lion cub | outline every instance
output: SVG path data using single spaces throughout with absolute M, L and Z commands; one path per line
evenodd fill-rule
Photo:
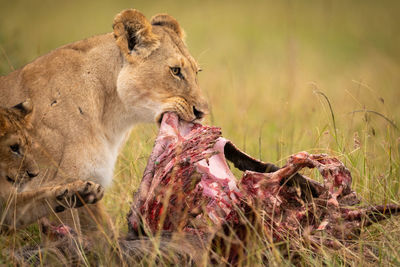
M 51 187 L 43 187 L 37 190 L 22 192 L 24 186 L 39 174 L 39 169 L 31 154 L 31 149 L 32 143 L 27 131 L 31 127 L 30 122 L 32 111 L 32 105 L 30 99 L 11 108 L 0 108 L 0 232 L 11 230 L 30 224 L 43 217 L 55 212 L 59 212 L 63 211 L 67 208 L 75 208 L 83 206 L 85 204 L 93 204 L 102 198 L 104 192 L 103 187 L 92 182 L 78 180 L 68 184 Z

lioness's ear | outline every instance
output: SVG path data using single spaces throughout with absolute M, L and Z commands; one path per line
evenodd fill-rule
M 113 27 L 114 33 L 114 37 L 116 38 L 116 42 L 118 46 L 128 61 L 133 62 L 134 60 L 133 53 L 143 57 L 147 57 L 155 49 L 159 46 L 159 40 L 157 36 L 152 33 L 152 27 L 151 25 L 142 13 L 134 9 L 127 9 L 118 14 L 114 19 Z
M 172 30 L 183 40 L 185 35 L 183 30 L 180 26 L 176 19 L 171 16 L 167 14 L 158 14 L 154 16 L 153 16 L 151 20 L 151 24 L 154 25 L 166 26 Z
M 18 104 L 11 108 L 19 114 L 26 119 L 28 119 L 31 117 L 33 109 L 33 105 L 31 100 L 29 99 L 28 99 L 23 102 Z
M 32 118 L 33 111 L 33 106 L 32 102 L 29 98 L 23 102 L 16 105 L 11 108 L 13 110 L 23 118 L 25 119 L 25 122 L 27 122 L 27 127 L 30 123 Z

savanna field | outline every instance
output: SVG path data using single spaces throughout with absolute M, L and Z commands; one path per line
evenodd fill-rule
M 400 203 L 400 1 L 394 1 L 196 1 L 26 1 L 8 1 L 0 0 L 0 75 L 5 75 L 59 46 L 94 35 L 113 31 L 111 26 L 114 15 L 126 8 L 136 8 L 149 18 L 157 13 L 167 13 L 175 17 L 186 31 L 186 42 L 191 53 L 203 70 L 199 75 L 200 83 L 209 101 L 211 111 L 204 123 L 221 127 L 223 134 L 243 150 L 261 160 L 283 166 L 288 156 L 296 152 L 305 150 L 311 153 L 326 153 L 336 156 L 343 161 L 353 176 L 353 189 L 363 198 L 364 204 L 379 203 Z M 400 265 L 400 217 L 393 218 L 362 230 L 361 239 L 351 248 L 334 251 L 324 247 L 317 257 L 306 248 L 300 251 L 300 264 L 305 266 L 316 265 Z M 157 132 L 157 125 L 137 125 L 133 130 L 118 159 L 112 187 L 107 189 L 103 202 L 121 235 L 127 231 L 126 216 L 133 193 L 139 184 Z M 40 239 L 36 227 L 32 226 L 14 236 L 0 237 L 0 249 L 25 244 L 31 244 Z M 250 250 L 252 265 L 262 265 L 261 256 L 268 256 L 271 265 L 291 265 L 289 261 L 274 251 L 274 245 Z M 321 181 L 318 172 L 306 171 L 306 175 Z

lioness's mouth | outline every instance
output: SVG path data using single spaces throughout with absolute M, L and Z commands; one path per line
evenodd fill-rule
M 167 113 L 171 113 L 171 112 L 176 114 L 179 119 L 180 120 L 185 121 L 191 123 L 197 123 L 201 121 L 203 117 L 203 113 L 202 112 L 198 112 L 201 113 L 200 117 L 195 116 L 197 117 L 196 118 L 192 120 L 187 120 L 185 117 L 175 110 L 168 110 L 159 114 L 156 118 L 156 122 L 160 128 L 163 118 L 163 116 Z
M 162 121 L 163 115 L 167 112 L 172 112 L 178 115 L 179 119 L 188 122 L 194 122 L 197 120 L 201 120 L 204 116 L 204 112 L 195 108 L 195 106 L 190 104 L 189 103 L 185 98 L 179 96 L 175 96 L 173 97 L 169 97 L 164 100 L 161 108 L 162 112 L 156 117 L 156 122 L 160 125 Z

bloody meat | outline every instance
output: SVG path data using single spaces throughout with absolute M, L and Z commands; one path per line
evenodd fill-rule
M 275 242 L 288 237 L 304 237 L 312 244 L 323 244 L 335 248 L 357 237 L 362 227 L 386 218 L 400 211 L 400 206 L 392 204 L 373 206 L 359 206 L 360 199 L 351 188 L 351 173 L 337 158 L 322 154 L 315 155 L 302 152 L 290 156 L 286 165 L 280 168 L 272 164 L 261 162 L 242 152 L 231 142 L 221 136 L 221 129 L 183 121 L 174 113 L 166 113 L 163 117 L 155 144 L 146 168 L 139 188 L 135 195 L 128 218 L 130 236 L 154 234 L 162 232 L 177 232 L 192 233 L 200 236 L 206 236 L 228 225 L 230 229 L 243 229 L 243 216 L 254 217 L 255 213 L 262 214 L 263 231 Z M 322 184 L 297 173 L 303 168 L 317 168 L 324 180 Z M 232 162 L 234 166 L 245 172 L 239 181 L 232 173 L 227 163 L 226 158 Z

